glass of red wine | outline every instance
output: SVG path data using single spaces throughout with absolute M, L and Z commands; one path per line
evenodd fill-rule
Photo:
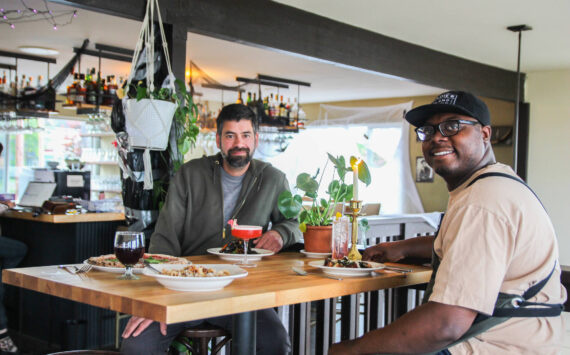
M 242 239 L 244 244 L 244 259 L 241 261 L 235 264 L 244 267 L 254 267 L 258 265 L 248 262 L 248 240 L 262 236 L 262 226 L 240 225 L 233 225 L 231 231 L 232 235 L 237 238 Z
M 145 240 L 143 232 L 129 231 L 119 231 L 115 233 L 114 247 L 114 251 L 117 258 L 126 268 L 126 270 L 124 274 L 118 277 L 118 279 L 127 280 L 135 280 L 140 278 L 132 273 L 132 267 L 144 256 L 145 248 Z

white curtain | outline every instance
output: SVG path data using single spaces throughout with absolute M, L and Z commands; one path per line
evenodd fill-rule
M 412 108 L 412 101 L 403 104 L 379 107 L 342 107 L 324 104 L 320 106 L 319 120 L 312 122 L 291 140 L 285 152 L 273 157 L 264 158 L 285 173 L 293 190 L 296 177 L 301 171 L 314 175 L 319 168 L 322 173 L 326 163 L 325 175 L 321 184 L 320 194 L 323 195 L 333 174 L 332 164 L 327 163 L 327 151 L 335 156 L 342 155 L 348 159 L 351 155 L 363 158 L 371 169 L 372 183 L 367 187 L 360 185 L 360 197 L 365 203 L 381 202 L 381 213 L 391 214 L 404 213 L 420 213 L 424 212 L 418 193 L 412 178 L 409 159 L 409 125 L 403 118 L 405 112 Z M 345 181 L 351 184 L 350 177 Z

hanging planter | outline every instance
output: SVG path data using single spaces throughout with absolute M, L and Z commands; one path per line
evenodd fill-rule
M 144 189 L 149 190 L 153 188 L 152 171 L 150 156 L 150 150 L 163 151 L 167 149 L 172 122 L 177 106 L 173 97 L 175 91 L 174 82 L 175 82 L 171 67 L 167 44 L 162 21 L 158 7 L 158 0 L 148 0 L 145 15 L 133 57 L 131 69 L 126 87 L 128 93 L 141 52 L 146 63 L 146 88 L 142 88 L 137 84 L 137 98 L 123 97 L 123 106 L 125 117 L 125 129 L 128 136 L 128 141 L 130 148 L 144 149 L 143 157 L 144 169 Z M 158 17 L 158 26 L 160 30 L 165 61 L 168 69 L 167 86 L 162 88 L 156 94 L 154 83 L 154 63 L 155 55 L 154 40 L 155 36 L 153 22 L 155 7 Z

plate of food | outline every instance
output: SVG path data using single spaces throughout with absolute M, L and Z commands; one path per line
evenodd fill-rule
M 220 248 L 210 248 L 206 251 L 211 254 L 218 255 L 222 260 L 233 261 L 241 261 L 245 257 L 243 247 L 242 241 L 236 241 L 232 241 Z M 265 256 L 269 256 L 275 254 L 272 251 L 264 249 L 254 248 L 248 247 L 248 261 L 256 261 L 261 260 L 261 258 Z
M 331 255 L 331 252 L 321 253 L 313 252 L 309 252 L 303 249 L 299 251 L 309 258 L 320 258 L 327 257 Z
M 234 265 L 228 264 L 193 264 L 189 265 L 173 264 L 158 264 L 152 266 L 161 273 L 148 268 L 143 270 L 143 274 L 154 278 L 166 288 L 178 291 L 201 292 L 214 291 L 219 290 L 230 284 L 233 280 L 247 276 L 249 272 Z
M 93 269 L 106 272 L 119 273 L 125 273 L 125 266 L 118 260 L 114 254 L 107 254 L 95 257 L 91 257 L 83 262 L 85 263 L 93 265 Z M 149 263 L 154 265 L 167 264 L 178 264 L 182 265 L 191 264 L 191 262 L 185 258 L 177 257 L 161 254 L 154 254 L 144 253 L 143 259 Z M 144 264 L 140 261 L 133 266 L 133 273 L 141 273 L 144 268 Z
M 319 268 L 326 274 L 337 276 L 345 276 L 349 277 L 356 276 L 367 276 L 373 271 L 382 269 L 386 266 L 381 263 L 366 261 L 352 261 L 345 257 L 342 259 L 337 259 L 327 258 L 324 260 L 313 261 L 308 263 L 310 266 Z

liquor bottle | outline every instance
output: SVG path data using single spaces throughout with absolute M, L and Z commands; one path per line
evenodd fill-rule
M 251 92 L 248 92 L 247 94 L 246 105 L 251 107 L 252 105 L 252 97 Z
M 86 93 L 87 91 L 84 84 L 85 82 L 85 74 L 81 73 L 79 75 L 79 80 L 76 87 L 77 88 L 76 103 L 77 103 L 81 104 L 86 102 Z
M 269 105 L 269 116 L 271 117 L 275 117 L 276 115 L 276 110 L 275 103 L 274 99 L 273 94 L 270 94 Z
M 269 108 L 269 100 L 267 96 L 265 98 L 264 96 L 263 103 L 265 115 L 269 116 L 270 115 Z
M 41 81 L 42 83 L 43 79 L 43 76 L 41 75 L 39 75 L 37 79 L 37 81 L 36 88 L 38 89 L 42 87 Z
M 91 104 L 95 105 L 97 100 L 96 84 L 94 81 L 95 68 L 92 68 L 92 69 L 88 71 L 85 82 L 86 94 L 86 103 Z
M 285 117 L 285 105 L 283 101 L 283 95 L 280 96 L 279 109 L 279 116 L 281 117 Z
M 116 80 L 114 75 L 111 75 L 110 78 L 111 79 L 109 83 L 108 84 L 108 95 L 109 100 L 108 105 L 112 106 L 115 103 L 117 90 L 118 88 Z
M 7 83 L 6 74 L 5 70 L 4 72 L 3 70 L 2 83 L 3 87 L 5 87 Z
M 290 126 L 291 118 L 291 103 L 290 98 L 288 98 L 285 107 L 286 116 L 289 123 L 288 123 Z
M 243 104 L 243 102 L 241 94 L 241 90 L 238 89 L 238 97 L 236 103 L 239 104 Z
M 97 104 L 99 105 L 103 104 L 105 95 L 106 88 L 107 88 L 106 84 L 105 79 L 101 79 L 99 76 L 99 79 L 97 87 Z
M 254 91 L 253 96 L 253 100 L 254 104 L 258 104 L 257 103 L 256 93 Z

